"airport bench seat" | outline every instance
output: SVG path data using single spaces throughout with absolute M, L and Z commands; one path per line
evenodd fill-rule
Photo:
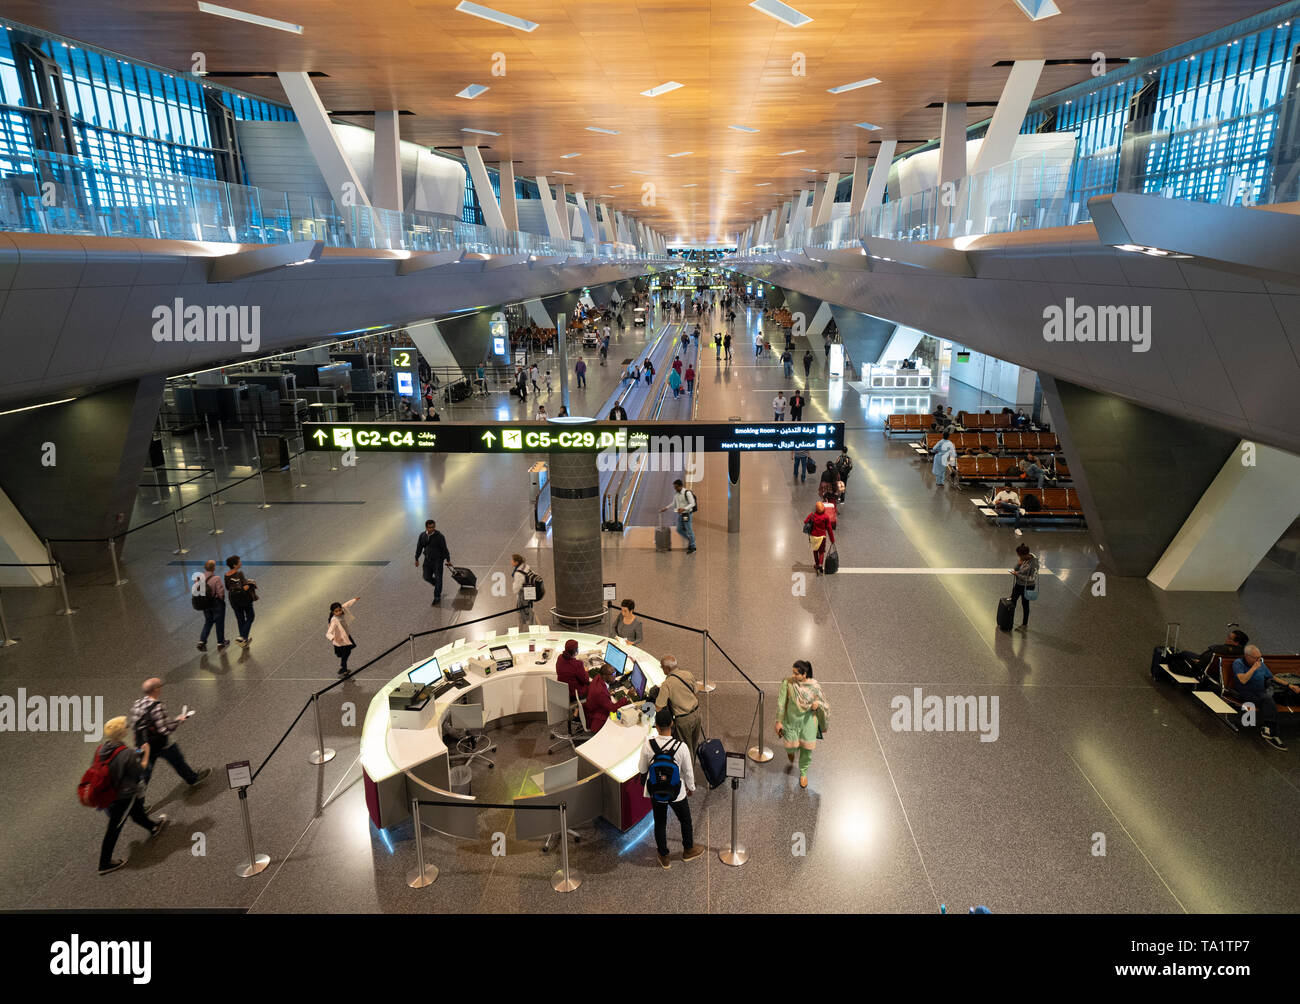
M 1246 699 L 1238 692 L 1236 679 L 1232 669 L 1234 657 L 1216 655 L 1210 665 L 1208 672 L 1211 681 L 1217 681 L 1216 690 L 1220 697 L 1236 711 L 1240 710 Z M 1262 656 L 1266 665 L 1275 677 L 1287 674 L 1300 674 L 1300 655 L 1266 655 Z M 1296 704 L 1277 704 L 1279 721 L 1300 721 L 1300 695 L 1294 695 Z
M 892 414 L 887 417 L 885 433 L 890 436 L 897 434 L 926 434 L 933 420 L 933 416 L 926 414 Z

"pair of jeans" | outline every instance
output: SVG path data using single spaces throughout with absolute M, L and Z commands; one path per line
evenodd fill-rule
M 434 587 L 434 599 L 437 600 L 441 597 L 443 586 L 444 563 L 440 561 L 432 564 L 425 563 L 423 567 L 423 579 Z
M 226 644 L 224 629 L 225 624 L 226 604 L 224 600 L 218 602 L 214 607 L 210 607 L 204 611 L 204 624 L 201 634 L 200 643 L 205 645 L 214 626 L 215 626 L 218 643 L 222 645 Z
M 1254 703 L 1256 711 L 1256 721 L 1261 728 L 1272 730 L 1277 720 L 1277 705 L 1271 693 L 1264 691 L 1250 691 L 1240 690 L 1239 692 L 1244 702 Z
M 793 371 L 793 364 L 790 362 L 786 362 L 784 365 L 784 374 L 787 379 L 792 377 Z
M 670 806 L 678 820 L 681 831 L 683 850 L 690 850 L 693 846 L 693 828 L 688 799 L 684 798 L 670 803 L 651 802 L 654 821 L 654 832 L 657 851 L 664 858 L 670 854 L 667 842 L 667 814 Z
M 1029 616 L 1030 602 L 1025 595 L 1025 588 L 1023 584 L 1017 581 L 1013 587 L 1011 596 L 1013 611 L 1013 620 L 1015 602 L 1019 598 L 1022 604 L 1023 614 L 1023 624 L 1027 624 Z
M 694 549 L 696 546 L 696 541 L 692 526 L 692 515 L 689 513 L 679 513 L 677 520 L 677 529 L 686 539 L 690 548 Z
M 198 780 L 197 775 L 186 761 L 177 744 L 170 740 L 167 745 L 158 750 L 151 752 L 150 763 L 143 773 L 143 782 L 146 786 L 151 778 L 154 767 L 159 759 L 167 761 L 187 785 L 192 785 Z
M 112 863 L 112 855 L 123 825 L 128 816 L 141 827 L 152 833 L 156 825 L 145 813 L 141 799 L 137 795 L 115 801 L 108 809 L 108 826 L 101 844 L 99 866 L 101 870 L 109 867 Z
M 586 377 L 585 372 L 580 372 L 576 374 L 577 378 L 577 387 L 581 389 L 585 387 L 586 383 Z
M 809 466 L 812 462 L 810 458 L 800 455 L 795 455 L 794 460 L 793 473 L 794 477 L 798 477 L 802 483 L 806 482 L 807 475 Z
M 518 595 L 517 604 L 517 608 L 519 616 L 519 624 L 521 629 L 525 629 L 536 622 L 533 607 L 533 602 L 524 600 L 522 589 Z
M 1020 508 L 1010 503 L 997 503 L 997 512 L 1014 515 L 1014 528 L 1019 529 L 1021 524 Z
M 693 389 L 694 379 L 685 381 L 685 383 L 688 394 L 693 394 Z
M 348 660 L 356 645 L 353 643 L 346 646 L 334 646 L 335 655 L 340 658 L 340 673 L 346 673 Z
M 251 603 L 246 606 L 232 606 L 237 625 L 238 632 L 237 637 L 248 640 L 250 636 L 251 626 L 255 617 L 255 609 Z

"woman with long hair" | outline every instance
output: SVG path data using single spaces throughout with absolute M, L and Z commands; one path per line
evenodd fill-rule
M 799 759 L 800 787 L 807 788 L 807 774 L 817 740 L 827 729 L 829 707 L 819 684 L 814 680 L 811 664 L 806 660 L 794 660 L 790 677 L 782 681 L 778 697 L 776 731 L 786 747 L 789 764 L 793 765 L 797 754 Z

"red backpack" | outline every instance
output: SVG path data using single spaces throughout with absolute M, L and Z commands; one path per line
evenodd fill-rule
M 106 756 L 97 751 L 91 765 L 84 773 L 78 786 L 78 797 L 81 804 L 91 808 L 102 809 L 108 808 L 116 801 L 118 793 L 111 776 L 110 767 L 112 761 L 126 746 L 120 746 Z

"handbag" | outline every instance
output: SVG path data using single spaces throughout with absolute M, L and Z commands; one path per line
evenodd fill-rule
M 1026 587 L 1023 594 L 1027 600 L 1033 602 L 1039 598 L 1039 590 L 1037 578 L 1032 579 L 1032 584 Z

